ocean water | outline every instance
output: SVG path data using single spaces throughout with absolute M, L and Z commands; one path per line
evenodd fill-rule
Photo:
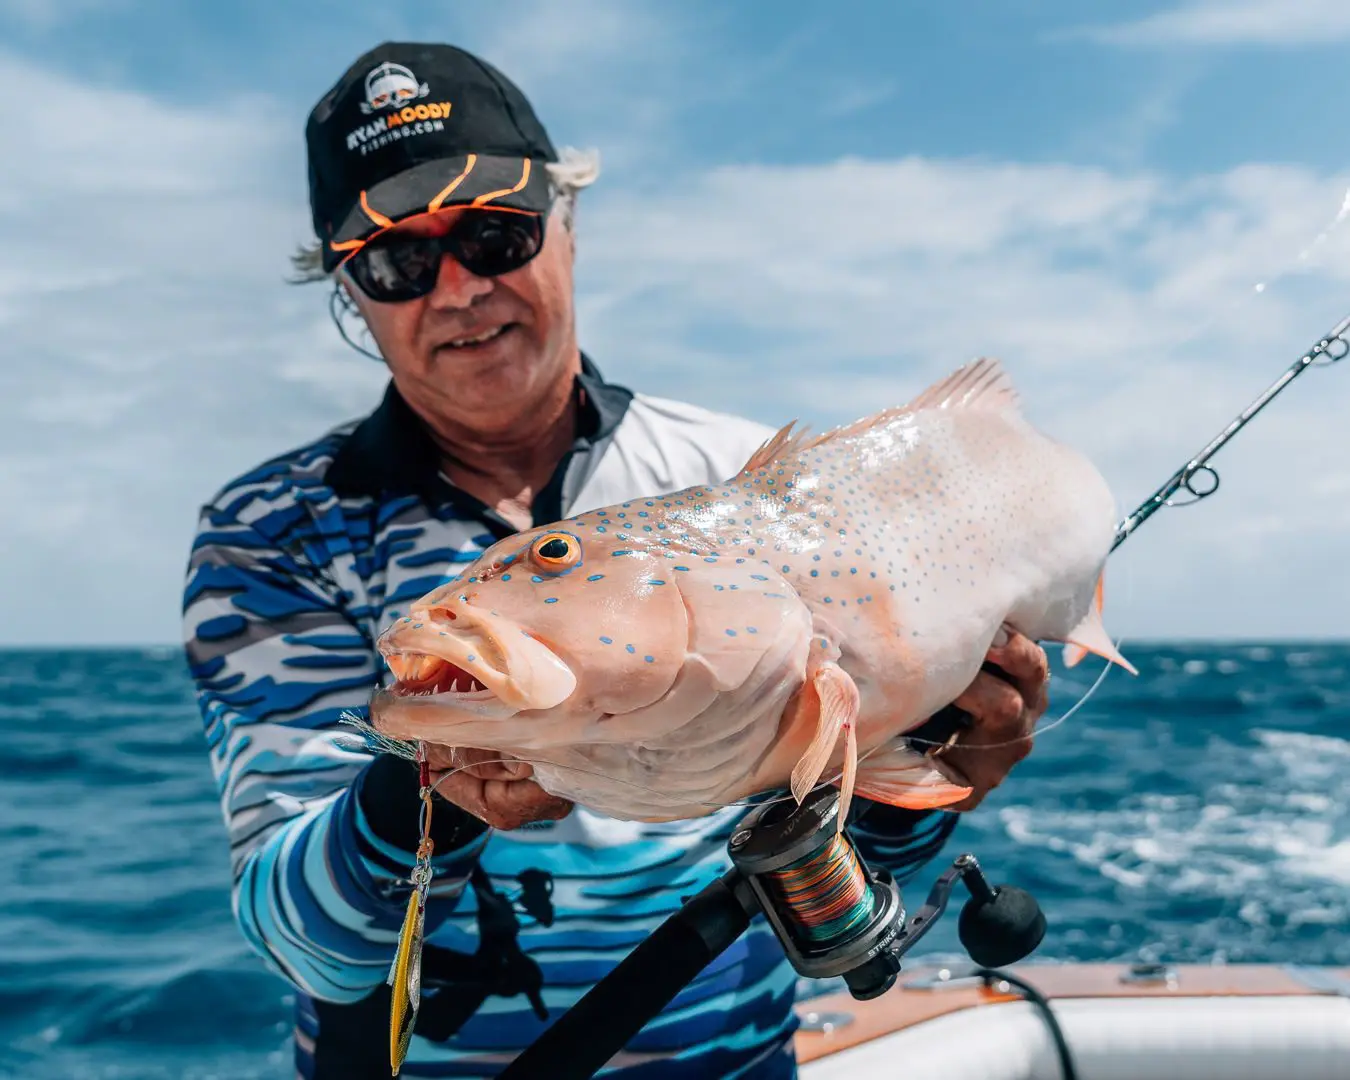
M 973 850 L 993 879 L 1026 887 L 1039 898 L 1051 926 L 1036 959 L 1350 963 L 1350 645 L 1142 645 L 1125 643 L 1140 677 L 1112 670 L 1085 706 L 1041 737 L 1029 759 L 957 830 L 950 847 L 905 893 L 912 910 L 950 859 Z M 0 652 L 0 792 L 0 1077 L 236 1080 L 289 1076 L 290 996 L 247 951 L 230 918 L 225 844 L 199 724 L 179 654 L 167 651 Z M 1101 666 L 1087 663 L 1069 673 L 1057 667 L 1049 724 L 1087 690 Z M 913 956 L 954 956 L 958 950 L 954 909 Z

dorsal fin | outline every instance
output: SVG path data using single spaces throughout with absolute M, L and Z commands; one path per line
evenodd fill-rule
M 929 387 L 905 407 L 908 412 L 931 408 L 955 408 L 984 409 L 994 411 L 1017 411 L 1020 407 L 1020 398 L 1010 378 L 998 360 L 993 358 L 980 358 L 960 367 L 950 375 Z
M 797 421 L 793 420 L 782 428 L 755 451 L 740 470 L 741 473 L 748 473 L 767 466 L 777 460 L 784 459 L 801 450 L 809 442 L 808 429 L 804 428 L 794 433 Z
M 1020 406 L 1019 396 L 1010 378 L 997 359 L 981 358 L 968 363 L 929 387 L 905 405 L 889 408 L 812 438 L 807 428 L 794 432 L 797 420 L 787 424 L 757 450 L 740 470 L 741 475 L 749 473 L 813 448 L 830 440 L 855 435 L 887 423 L 901 416 L 927 409 L 946 408 L 982 409 L 994 411 L 1017 411 Z

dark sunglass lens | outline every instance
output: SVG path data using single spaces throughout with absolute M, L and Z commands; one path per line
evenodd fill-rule
M 407 238 L 372 244 L 353 257 L 350 264 L 358 284 L 372 299 L 390 301 L 414 298 L 430 291 L 434 287 L 441 256 L 436 238 Z
M 542 245 L 543 233 L 541 221 L 537 216 L 518 214 L 467 214 L 454 231 L 452 248 L 456 257 L 469 272 L 482 277 L 494 277 L 520 268 L 536 256 Z

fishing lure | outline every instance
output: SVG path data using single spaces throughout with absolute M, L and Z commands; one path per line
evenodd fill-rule
M 432 876 L 430 861 L 434 846 L 430 833 L 432 806 L 432 790 L 425 742 L 417 744 L 416 759 L 419 769 L 419 795 L 421 802 L 419 828 L 420 838 L 410 879 L 412 887 L 395 954 L 387 980 L 392 989 L 390 1012 L 390 1062 L 393 1077 L 398 1075 L 408 1052 L 420 1002 L 420 979 L 426 900 Z

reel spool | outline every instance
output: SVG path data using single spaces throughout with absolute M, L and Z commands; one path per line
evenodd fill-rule
M 760 806 L 750 813 L 730 839 L 728 849 L 736 871 L 773 928 L 795 970 L 805 978 L 825 979 L 842 976 L 854 999 L 865 1000 L 880 996 L 895 984 L 902 958 L 943 914 L 958 877 L 971 893 L 957 925 L 960 941 L 975 962 L 989 968 L 1012 963 L 1032 953 L 1044 937 L 1047 922 L 1032 896 L 1012 886 L 991 887 L 973 855 L 964 853 L 939 877 L 922 908 L 909 921 L 900 889 L 885 868 L 868 866 L 859 856 L 847 831 L 837 831 L 838 790 L 822 787 L 810 793 L 799 807 L 787 801 Z

